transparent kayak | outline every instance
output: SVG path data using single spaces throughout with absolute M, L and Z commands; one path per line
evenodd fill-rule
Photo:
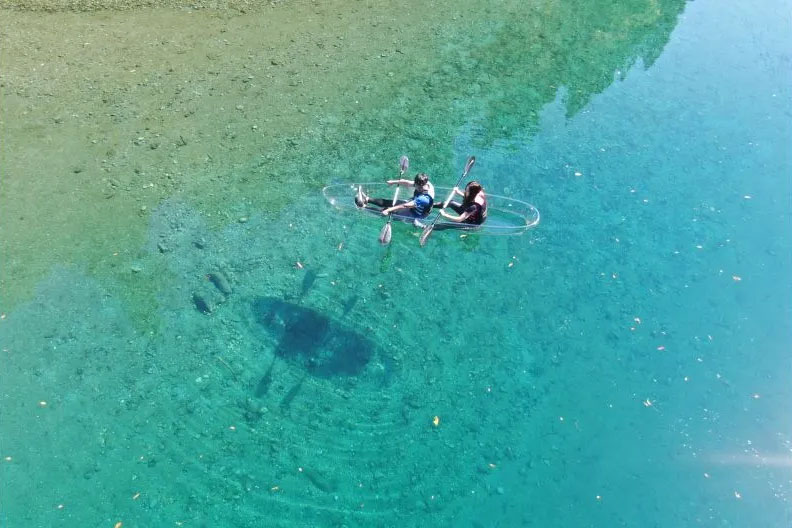
M 539 224 L 540 214 L 537 208 L 527 202 L 493 194 L 487 193 L 488 215 L 483 225 L 476 225 L 454 222 L 440 217 L 435 224 L 434 231 L 443 230 L 467 231 L 490 235 L 518 235 Z M 392 198 L 395 188 L 381 182 L 373 183 L 349 183 L 329 185 L 323 188 L 322 193 L 330 205 L 338 210 L 354 211 L 381 217 L 380 208 L 372 205 L 362 208 L 358 207 L 354 200 L 359 185 L 371 198 Z M 435 186 L 436 201 L 443 200 L 451 193 L 451 188 Z M 397 212 L 392 215 L 394 219 L 414 224 L 415 218 L 410 215 L 401 215 Z M 434 208 L 432 214 L 419 221 L 430 224 L 440 209 Z M 412 189 L 403 187 L 399 199 L 406 199 L 411 195 Z

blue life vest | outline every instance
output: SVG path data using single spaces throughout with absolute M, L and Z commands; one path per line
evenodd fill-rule
M 434 200 L 427 192 L 415 190 L 413 197 L 415 203 L 414 211 L 416 215 L 421 218 L 428 216 L 432 209 Z

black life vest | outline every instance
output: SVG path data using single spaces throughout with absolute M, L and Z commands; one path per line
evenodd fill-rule
M 476 208 L 476 212 L 468 217 L 466 221 L 468 223 L 479 225 L 483 224 L 487 217 L 487 204 L 486 195 L 482 189 L 473 200 L 473 204 Z

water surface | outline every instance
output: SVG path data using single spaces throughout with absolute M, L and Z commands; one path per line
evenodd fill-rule
M 134 18 L 181 28 L 159 47 L 149 38 L 137 40 L 122 69 L 65 74 L 92 87 L 66 100 L 46 93 L 53 73 L 28 74 L 7 55 L 3 135 L 24 150 L 4 150 L 4 250 L 0 440 L 3 522 L 9 526 L 501 526 L 783 526 L 792 522 L 790 413 L 790 171 L 792 41 L 780 2 L 746 6 L 704 0 L 695 2 L 435 4 L 398 6 L 299 3 L 244 15 L 185 11 L 46 15 L 68 27 L 64 62 L 86 60 L 84 25 L 100 21 L 109 43 Z M 379 219 L 339 213 L 325 204 L 319 189 L 329 182 L 393 178 L 401 154 L 441 185 L 453 184 L 469 154 L 478 157 L 472 174 L 490 190 L 538 205 L 543 223 L 520 237 L 483 237 L 437 232 L 422 250 L 412 227 L 395 224 L 391 247 L 378 245 Z M 260 30 L 265 17 L 305 14 L 276 34 Z M 48 50 L 46 38 L 32 36 L 18 48 L 37 60 Z M 55 117 L 72 133 L 65 137 L 44 126 Z M 37 28 L 33 15 L 16 13 L 20 27 Z

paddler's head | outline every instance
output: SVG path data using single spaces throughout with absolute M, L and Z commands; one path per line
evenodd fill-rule
M 467 203 L 472 202 L 479 193 L 483 188 L 481 184 L 474 180 L 468 183 L 465 188 L 465 194 L 464 201 Z
M 416 189 L 424 190 L 428 187 L 429 179 L 428 175 L 425 173 L 417 173 L 414 179 L 414 185 Z

